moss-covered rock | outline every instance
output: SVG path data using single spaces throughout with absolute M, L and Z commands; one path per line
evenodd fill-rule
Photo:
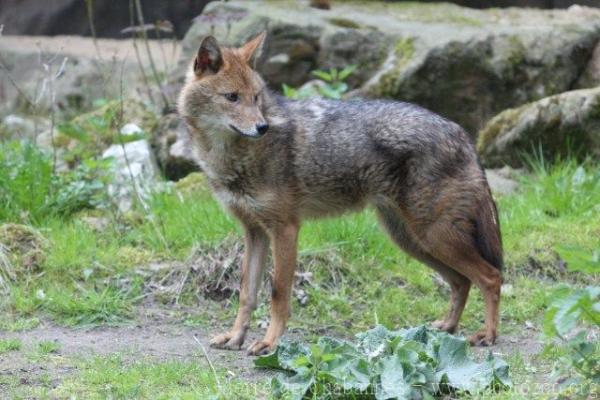
M 224 44 L 238 45 L 263 30 L 269 31 L 263 57 L 258 63 L 258 69 L 274 89 L 280 89 L 282 82 L 297 87 L 310 80 L 310 71 L 354 64 L 359 67 L 349 80 L 353 95 L 390 98 L 417 103 L 459 123 L 474 135 L 492 117 L 503 110 L 573 89 L 575 82 L 582 87 L 590 87 L 600 84 L 600 74 L 587 68 L 596 44 L 600 39 L 600 10 L 582 7 L 566 10 L 500 9 L 475 10 L 445 3 L 395 2 L 335 2 L 331 10 L 320 10 L 308 7 L 307 3 L 292 1 L 257 1 L 252 2 L 238 1 L 211 3 L 185 36 L 179 70 L 175 75 L 181 81 L 184 69 L 189 66 L 203 36 L 213 34 Z
M 513 109 L 506 110 L 492 119 L 480 132 L 477 147 L 485 166 L 498 166 L 503 165 L 522 166 L 525 154 L 541 151 L 544 156 L 551 160 L 568 154 L 583 157 L 600 157 L 600 87 L 592 89 L 576 90 L 553 96 Z
M 362 23 L 355 13 L 333 12 L 312 8 L 305 4 L 293 1 L 265 1 L 258 4 L 254 2 L 234 1 L 226 3 L 211 3 L 204 9 L 203 16 L 195 22 L 186 35 L 182 43 L 182 53 L 178 69 L 173 76 L 174 80 L 182 81 L 184 73 L 204 36 L 213 33 L 224 45 L 240 45 L 265 29 L 268 33 L 261 58 L 257 64 L 258 69 L 274 89 L 280 89 L 283 83 L 293 86 L 299 86 L 311 79 L 311 71 L 317 69 L 342 68 L 352 64 L 358 67 L 347 80 L 351 87 L 358 87 L 375 74 L 384 60 L 391 39 L 382 31 L 373 27 L 373 23 Z M 336 3 L 336 7 L 342 7 L 348 10 L 354 10 L 351 6 Z

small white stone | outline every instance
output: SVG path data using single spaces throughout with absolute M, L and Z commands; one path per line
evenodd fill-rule
M 127 136 L 138 134 L 142 134 L 143 133 L 143 129 L 136 124 L 132 123 L 128 123 L 121 128 L 120 133 Z

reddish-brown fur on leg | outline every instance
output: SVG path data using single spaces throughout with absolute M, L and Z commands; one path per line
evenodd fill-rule
M 450 310 L 445 318 L 433 322 L 432 326 L 438 329 L 453 333 L 455 331 L 461 316 L 467 300 L 471 283 L 469 279 L 443 263 L 426 252 L 410 234 L 407 230 L 400 215 L 400 210 L 380 205 L 377 208 L 379 220 L 395 243 L 411 256 L 427 265 L 439 273 L 449 285 L 451 289 L 451 299 Z
M 248 349 L 248 354 L 253 355 L 265 354 L 273 350 L 277 343 L 278 339 L 284 332 L 290 313 L 290 304 L 289 304 L 294 276 L 297 253 L 297 240 L 299 228 L 297 224 L 289 224 L 282 226 L 278 226 L 272 231 L 272 235 L 274 262 L 274 272 L 272 284 L 271 313 L 271 320 L 264 338 L 252 344 Z
M 465 276 L 480 289 L 485 301 L 486 312 L 484 329 L 471 336 L 469 340 L 472 344 L 485 346 L 494 344 L 496 339 L 499 316 L 500 291 L 502 280 L 500 271 L 489 263 L 479 254 L 479 250 L 460 234 L 461 229 L 454 225 L 448 225 L 441 223 L 432 227 L 426 234 L 427 250 L 435 257 L 451 267 L 459 273 Z
M 239 307 L 237 316 L 233 326 L 230 331 L 212 338 L 210 343 L 213 347 L 229 349 L 240 349 L 244 342 L 245 337 L 249 324 L 251 314 L 256 307 L 257 295 L 260 285 L 263 273 L 263 269 L 267 255 L 269 241 L 266 232 L 259 226 L 246 226 L 245 231 L 245 252 L 242 267 L 242 279 L 241 283 Z

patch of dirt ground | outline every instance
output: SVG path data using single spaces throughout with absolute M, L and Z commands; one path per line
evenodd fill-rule
M 32 330 L 22 332 L 0 333 L 0 339 L 17 338 L 22 342 L 21 350 L 0 354 L 0 375 L 16 376 L 24 384 L 35 384 L 42 374 L 47 374 L 53 381 L 65 378 L 69 374 L 77 371 L 70 363 L 56 363 L 53 357 L 37 358 L 30 356 L 35 350 L 38 343 L 42 341 L 54 341 L 60 345 L 57 355 L 69 359 L 84 358 L 119 353 L 126 359 L 147 359 L 159 361 L 193 361 L 206 362 L 200 345 L 195 338 L 201 343 L 216 368 L 225 368 L 241 378 L 250 381 L 257 381 L 267 376 L 267 371 L 254 368 L 252 357 L 246 356 L 244 351 L 228 351 L 209 348 L 209 340 L 217 331 L 209 331 L 205 329 L 166 322 L 150 323 L 132 326 L 84 328 L 75 329 L 44 323 Z M 262 332 L 249 332 L 247 343 L 259 339 Z
M 176 360 L 206 362 L 200 345 L 194 337 L 198 339 L 216 368 L 229 370 L 236 376 L 247 381 L 256 382 L 272 376 L 272 372 L 255 368 L 253 362 L 254 358 L 246 355 L 244 350 L 238 351 L 221 350 L 210 348 L 209 341 L 214 334 L 222 332 L 223 327 L 189 327 L 166 318 L 153 320 L 148 319 L 136 325 L 115 327 L 75 328 L 62 327 L 46 322 L 34 329 L 22 332 L 0 332 L 0 338 L 18 338 L 22 343 L 21 350 L 0 354 L 0 375 L 7 377 L 15 377 L 23 385 L 40 385 L 43 375 L 45 380 L 49 378 L 53 386 L 58 386 L 62 380 L 77 372 L 76 364 L 68 360 L 120 353 L 126 360 L 147 359 L 162 361 Z M 475 353 L 478 358 L 483 357 L 490 351 L 505 358 L 518 351 L 527 360 L 542 351 L 542 343 L 532 335 L 525 337 L 505 335 L 500 337 L 497 344 L 490 348 L 475 348 Z M 63 362 L 56 362 L 57 357 L 36 358 L 31 356 L 40 341 L 56 341 L 60 347 L 57 354 Z M 248 344 L 260 338 L 264 331 L 256 328 L 250 331 L 246 340 Z M 287 333 L 290 338 L 302 340 L 304 335 L 298 332 Z

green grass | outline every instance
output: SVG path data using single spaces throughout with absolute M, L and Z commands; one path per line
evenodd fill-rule
M 78 399 L 202 399 L 211 398 L 217 400 L 266 398 L 271 389 L 266 381 L 248 382 L 232 375 L 225 370 L 212 371 L 202 359 L 186 361 L 161 361 L 143 357 L 132 361 L 131 354 L 114 353 L 109 355 L 78 358 L 62 358 L 54 359 L 55 367 L 50 368 L 49 373 L 44 373 L 28 379 L 22 379 L 9 375 L 0 375 L 0 386 L 2 393 L 12 399 L 28 399 L 32 398 L 47 399 L 63 398 Z M 58 349 L 56 342 L 41 342 L 32 358 L 37 364 L 48 360 L 43 357 L 55 353 Z M 51 377 L 61 370 L 59 383 Z M 58 366 L 58 371 L 51 371 Z
M 7 303 L 15 318 L 36 316 L 41 312 L 66 325 L 119 324 L 131 318 L 133 308 L 140 299 L 140 278 L 133 270 L 154 260 L 184 259 L 194 245 L 218 243 L 233 232 L 239 236 L 238 224 L 223 211 L 206 190 L 180 194 L 173 192 L 160 193 L 152 199 L 149 212 L 118 216 L 101 214 L 110 221 L 105 230 L 95 230 L 76 216 L 67 219 L 50 216 L 34 226 L 51 242 L 43 264 L 43 279 L 27 279 L 16 285 Z M 439 317 L 447 305 L 447 290 L 436 283 L 430 270 L 400 252 L 380 229 L 372 209 L 335 219 L 307 222 L 300 233 L 300 259 L 318 260 L 310 264 L 314 284 L 307 289 L 312 300 L 307 307 L 295 307 L 292 327 L 330 325 L 345 330 L 349 323 L 356 329 L 364 329 L 378 322 L 390 327 L 412 325 Z M 537 165 L 533 174 L 523 177 L 519 193 L 498 199 L 505 250 L 507 283 L 513 287 L 503 301 L 503 316 L 509 325 L 539 319 L 555 275 L 558 259 L 554 249 L 558 244 L 575 245 L 591 250 L 599 245 L 600 229 L 600 174 L 596 167 L 567 161 L 555 166 Z M 474 290 L 462 323 L 469 329 L 477 328 L 481 317 L 482 305 L 478 292 Z M 267 317 L 268 307 L 258 309 L 258 316 Z
M 40 354 L 44 354 L 44 355 L 53 353 L 57 353 L 60 349 L 60 347 L 61 347 L 59 343 L 55 341 L 51 341 L 47 340 L 49 341 L 42 341 L 38 343 L 37 349 Z
M 123 399 L 143 398 L 162 399 L 190 399 L 209 398 L 213 396 L 217 399 L 254 399 L 260 396 L 265 397 L 267 387 L 263 384 L 253 384 L 229 377 L 222 371 L 218 371 L 216 375 L 202 362 L 187 362 L 171 361 L 161 362 L 149 359 L 126 361 L 120 353 L 104 357 L 97 357 L 83 361 L 78 366 L 80 373 L 63 381 L 59 387 L 54 390 L 52 394 L 61 397 L 96 399 L 114 398 Z
M 148 210 L 134 211 L 125 215 L 116 215 L 103 211 L 94 211 L 92 215 L 109 220 L 106 228 L 100 230 L 88 225 L 82 217 L 88 212 L 65 215 L 51 214 L 22 220 L 14 214 L 15 221 L 31 224 L 50 242 L 40 268 L 12 283 L 10 294 L 1 301 L 0 312 L 4 313 L 0 329 L 10 331 L 33 328 L 42 317 L 67 326 L 114 325 L 133 322 L 136 308 L 143 301 L 143 276 L 136 271 L 149 262 L 185 259 L 195 245 L 217 244 L 232 234 L 241 237 L 238 223 L 220 208 L 201 184 L 180 192 L 172 191 L 154 195 Z M 367 210 L 335 219 L 306 222 L 300 234 L 300 261 L 313 275 L 311 285 L 305 287 L 310 299 L 305 307 L 294 300 L 290 328 L 311 337 L 325 330 L 330 334 L 348 336 L 379 323 L 391 328 L 422 324 L 442 316 L 448 305 L 448 290 L 435 281 L 433 272 L 397 249 L 379 227 L 373 211 Z M 544 311 L 552 298 L 552 289 L 559 281 L 575 285 L 587 284 L 578 275 L 562 271 L 555 248 L 559 245 L 574 245 L 590 251 L 600 246 L 600 173 L 597 166 L 566 161 L 551 166 L 538 162 L 531 173 L 521 178 L 521 187 L 517 193 L 497 198 L 504 241 L 506 267 L 501 312 L 501 334 L 528 335 L 522 331 L 525 320 L 540 326 Z M 62 383 L 57 389 L 61 394 L 73 390 L 81 398 L 124 397 L 157 393 L 182 398 L 220 392 L 205 368 L 197 371 L 194 363 L 125 362 L 118 357 L 107 360 L 98 359 L 85 363 L 83 373 Z M 232 298 L 229 306 L 219 306 L 219 316 L 204 312 L 182 319 L 187 325 L 210 326 L 216 319 L 226 325 L 233 317 L 238 299 Z M 473 290 L 461 322 L 465 334 L 479 328 L 483 315 L 483 303 L 477 290 Z M 261 302 L 254 319 L 268 319 L 269 306 Z M 174 371 L 185 378 L 182 382 L 171 380 L 159 381 L 160 374 L 167 376 Z M 197 306 L 196 299 L 187 297 L 179 300 L 182 305 Z M 520 398 L 504 394 L 484 394 L 483 398 Z M 524 386 L 531 375 L 530 366 L 523 366 Z M 146 386 L 135 384 L 141 377 L 151 383 Z M 110 375 L 119 370 L 121 375 Z
M 0 339 L 0 354 L 6 353 L 12 351 L 19 351 L 21 348 L 22 344 L 20 340 L 18 339 Z
M 509 272 L 516 271 L 525 263 L 528 257 L 536 257 L 542 263 L 548 263 L 556 260 L 556 253 L 552 250 L 558 245 L 576 245 L 592 251 L 600 246 L 600 169 L 592 165 L 581 166 L 571 160 L 557 165 L 547 165 L 542 162 L 534 164 L 534 173 L 523 178 L 522 183 L 523 189 L 521 193 L 500 199 L 499 204 L 507 263 Z

